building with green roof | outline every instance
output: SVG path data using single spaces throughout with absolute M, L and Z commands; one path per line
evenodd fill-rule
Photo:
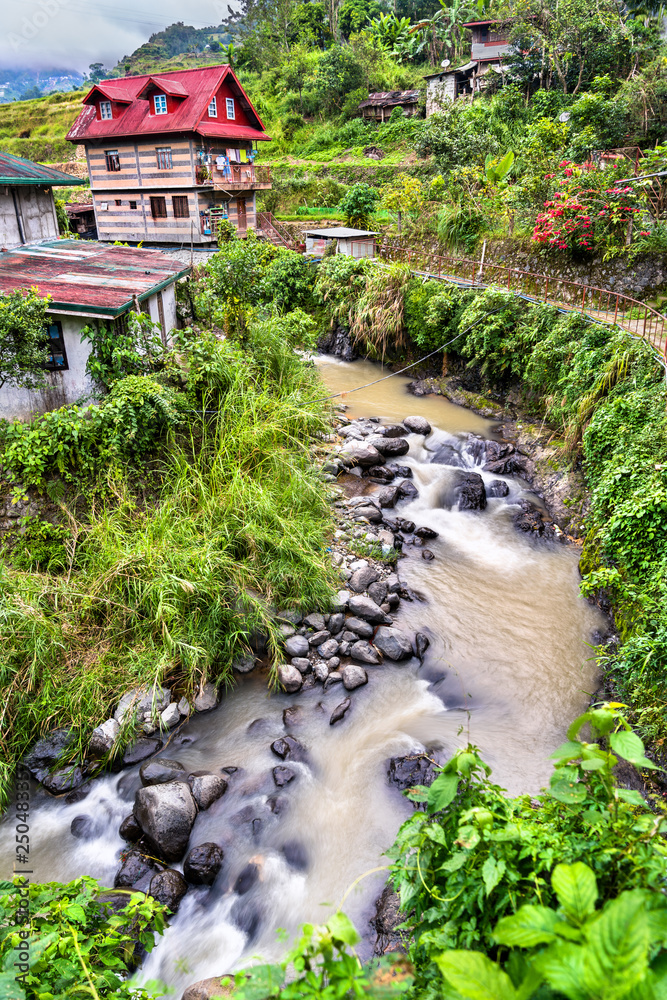
M 10 248 L 38 240 L 58 237 L 58 225 L 52 187 L 85 185 L 87 181 L 46 165 L 32 162 L 5 152 L 0 152 L 0 248 Z

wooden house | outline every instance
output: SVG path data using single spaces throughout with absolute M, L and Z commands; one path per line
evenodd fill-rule
M 445 102 L 457 100 L 460 96 L 469 96 L 484 89 L 489 73 L 503 74 L 502 59 L 510 50 L 507 26 L 502 22 L 494 20 L 466 22 L 463 26 L 471 31 L 472 37 L 470 60 L 464 65 L 454 68 L 446 67 L 435 73 L 427 75 L 426 110 L 427 116 L 441 109 Z
M 394 108 L 401 107 L 405 116 L 412 116 L 418 113 L 420 90 L 377 92 L 369 93 L 368 97 L 357 106 L 363 118 L 381 122 L 388 120 Z
M 85 146 L 98 236 L 100 240 L 181 244 L 203 244 L 216 242 L 219 219 L 230 219 L 241 236 L 256 225 L 256 190 L 271 188 L 269 170 L 254 165 L 258 142 L 270 140 L 258 115 L 229 65 L 223 65 L 145 76 L 134 76 L 103 81 L 93 86 L 84 99 L 84 107 L 66 138 Z
M 0 152 L 0 246 L 4 248 L 13 247 L 36 240 L 57 237 L 59 230 L 52 187 L 83 185 L 86 181 L 46 165 L 32 162 L 5 152 Z

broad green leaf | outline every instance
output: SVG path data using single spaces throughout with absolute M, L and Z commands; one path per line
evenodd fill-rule
M 514 152 L 510 150 L 505 155 L 494 168 L 494 172 L 499 180 L 502 180 L 510 170 L 514 162 Z
M 469 857 L 468 852 L 457 852 L 444 863 L 440 866 L 440 870 L 451 872 L 457 871 L 464 866 Z
M 446 837 L 445 832 L 441 826 L 435 823 L 426 827 L 424 831 L 426 836 L 431 840 L 446 847 Z
M 86 921 L 86 915 L 84 909 L 78 903 L 67 907 L 64 911 L 66 917 L 70 920 L 82 925 L 85 925 Z
M 516 913 L 501 919 L 496 926 L 494 933 L 494 938 L 497 943 L 511 947 L 533 947 L 539 944 L 548 944 L 557 939 L 553 929 L 559 919 L 555 911 L 543 906 L 536 906 L 524 905 Z
M 585 983 L 591 991 L 600 991 L 604 985 L 604 996 L 609 998 L 620 997 L 630 991 L 645 976 L 648 966 L 649 926 L 645 893 L 639 891 L 623 893 L 616 899 L 607 904 L 598 918 L 592 923 L 588 932 L 588 946 L 586 950 Z
M 25 992 L 22 986 L 16 981 L 16 970 L 6 972 L 0 972 L 0 1000 L 25 1000 Z
M 285 978 L 284 970 L 278 965 L 265 964 L 254 966 L 247 971 L 247 977 L 241 986 L 243 1000 L 262 1000 L 275 995 L 279 992 Z
M 434 959 L 446 980 L 467 1000 L 516 1000 L 516 992 L 508 975 L 495 963 L 486 956 L 478 952 L 468 951 L 449 951 Z
M 569 740 L 556 749 L 550 756 L 550 759 L 561 761 L 566 761 L 579 758 L 582 754 L 582 744 L 578 741 Z
M 646 807 L 646 802 L 638 791 L 630 789 L 616 788 L 615 790 L 615 794 L 617 798 L 630 804 L 640 806 Z
M 576 804 L 585 801 L 587 793 L 584 785 L 577 782 L 567 781 L 554 781 L 551 785 L 549 791 L 552 796 L 559 801 L 568 804 Z
M 600 758 L 591 758 L 582 761 L 581 765 L 582 769 L 591 771 L 604 769 L 607 765 L 607 761 Z
M 502 859 L 497 861 L 493 856 L 489 856 L 484 863 L 482 870 L 482 874 L 485 886 L 487 898 L 500 881 L 506 869 L 506 862 Z
M 645 757 L 644 750 L 644 745 L 640 738 L 632 731 L 623 730 L 616 733 L 612 733 L 609 738 L 610 745 L 615 753 L 621 757 L 637 766 L 658 769 L 655 765 Z
M 559 942 L 550 946 L 541 954 L 534 959 L 534 965 L 542 974 L 552 988 L 563 994 L 571 1000 L 590 1000 L 591 995 L 583 984 L 585 963 L 584 959 L 585 949 L 580 946 L 563 942 Z
M 358 932 L 348 917 L 343 912 L 337 912 L 327 921 L 326 926 L 333 938 L 341 941 L 351 946 L 357 943 L 360 939 Z
M 595 876 L 592 870 L 580 861 L 570 865 L 560 863 L 555 867 L 552 877 L 552 885 L 560 903 L 567 916 L 575 925 L 580 926 L 593 911 L 598 894 Z
M 442 773 L 435 780 L 429 788 L 428 799 L 428 808 L 429 812 L 436 812 L 445 808 L 453 801 L 458 789 L 459 776 L 455 774 Z

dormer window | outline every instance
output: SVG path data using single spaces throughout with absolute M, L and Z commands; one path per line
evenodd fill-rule
M 208 107 L 208 116 L 213 118 L 217 118 L 217 101 L 216 97 L 213 97 Z
M 226 111 L 228 120 L 235 120 L 235 108 L 234 99 L 230 98 L 226 98 Z
M 154 114 L 159 115 L 167 114 L 167 100 L 166 95 L 162 94 L 157 94 L 153 96 L 154 108 Z
M 99 105 L 100 113 L 100 118 L 103 120 L 108 120 L 113 118 L 112 105 L 110 101 L 101 101 Z

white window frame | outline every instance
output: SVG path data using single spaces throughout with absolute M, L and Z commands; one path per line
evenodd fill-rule
M 208 107 L 208 116 L 210 117 L 217 118 L 217 99 L 215 95 L 211 100 Z
M 154 111 L 156 115 L 168 114 L 167 103 L 167 99 L 165 94 L 157 94 L 153 95 Z
M 233 98 L 226 98 L 226 114 L 228 120 L 235 120 L 235 104 Z
M 109 120 L 113 118 L 112 106 L 111 101 L 101 101 L 99 106 L 100 108 L 100 116 L 102 120 Z

